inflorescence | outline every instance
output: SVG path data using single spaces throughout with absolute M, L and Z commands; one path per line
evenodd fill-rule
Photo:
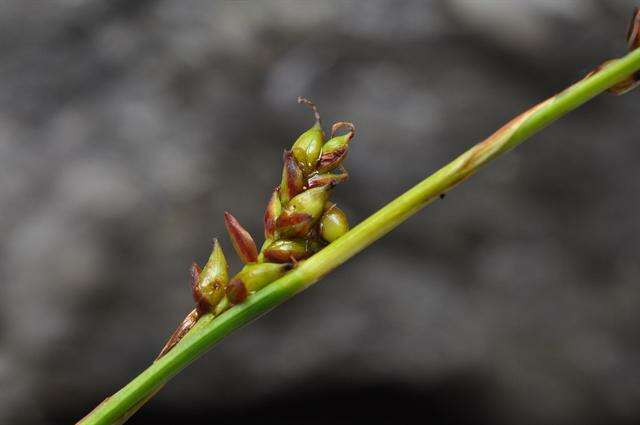
M 228 264 L 219 242 L 215 238 L 211 255 L 202 270 L 194 261 L 189 271 L 191 289 L 196 306 L 187 316 L 167 342 L 158 357 L 162 357 L 192 328 L 202 314 L 209 313 L 218 315 L 279 278 L 328 244 L 337 239 L 350 229 L 345 213 L 329 199 L 333 188 L 348 179 L 348 173 L 342 164 L 349 150 L 349 144 L 355 134 L 355 126 L 349 122 L 336 122 L 331 129 L 331 137 L 326 141 L 317 107 L 310 101 L 299 96 L 298 103 L 307 104 L 313 111 L 316 120 L 312 127 L 300 135 L 290 149 L 284 151 L 281 183 L 273 190 L 264 214 L 264 243 L 259 252 L 253 238 L 230 212 L 224 212 L 225 225 L 236 252 L 245 265 L 236 275 L 229 279 Z M 341 130 L 347 132 L 339 135 L 335 134 Z

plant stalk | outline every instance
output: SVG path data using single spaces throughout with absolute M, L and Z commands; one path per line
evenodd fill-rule
M 331 271 L 383 236 L 441 195 L 469 177 L 485 164 L 513 148 L 555 121 L 599 94 L 640 70 L 640 49 L 636 49 L 611 65 L 569 87 L 561 93 L 542 102 L 516 117 L 484 141 L 476 145 L 386 205 L 341 237 L 284 276 L 217 317 L 207 314 L 203 315 L 189 333 L 167 354 L 152 364 L 124 387 L 106 400 L 80 421 L 81 425 L 122 423 L 142 405 L 170 379 L 228 335 L 316 282 Z

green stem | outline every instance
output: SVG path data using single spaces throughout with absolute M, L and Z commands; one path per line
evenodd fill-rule
M 248 298 L 245 302 L 230 309 L 214 319 L 212 315 L 204 315 L 187 335 L 168 353 L 149 367 L 114 395 L 107 399 L 82 420 L 82 424 L 109 424 L 122 421 L 126 415 L 131 414 L 158 390 L 165 383 L 230 333 L 258 317 L 306 288 L 390 231 L 432 201 L 477 171 L 481 166 L 517 145 L 566 114 L 640 69 L 640 48 L 613 64 L 568 88 L 561 93 L 537 105 L 515 118 L 487 139 L 472 148 L 379 210 L 350 231 L 283 277 Z

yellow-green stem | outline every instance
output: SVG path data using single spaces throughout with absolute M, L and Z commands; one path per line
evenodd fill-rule
M 82 420 L 82 424 L 107 424 L 116 423 L 130 414 L 165 383 L 234 330 L 248 323 L 309 286 L 384 235 L 443 193 L 449 190 L 474 173 L 486 163 L 516 146 L 548 125 L 630 75 L 640 70 L 640 49 L 636 49 L 612 65 L 566 89 L 561 93 L 537 105 L 515 118 L 487 139 L 472 148 L 379 210 L 343 236 L 284 276 L 248 298 L 245 302 L 230 309 L 215 318 L 210 314 L 204 315 L 187 335 L 170 352 L 150 366 L 115 394 L 107 399 Z

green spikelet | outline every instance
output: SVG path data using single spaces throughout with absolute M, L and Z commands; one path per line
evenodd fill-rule
M 305 260 L 345 233 L 349 227 L 346 215 L 329 200 L 333 187 L 348 179 L 348 174 L 342 165 L 355 132 L 353 124 L 341 121 L 332 126 L 332 139 L 325 141 L 319 113 L 313 102 L 299 97 L 297 102 L 307 104 L 314 111 L 315 123 L 311 128 L 300 135 L 289 150 L 284 150 L 281 183 L 273 190 L 264 213 L 264 231 L 265 241 L 259 251 L 249 232 L 227 211 L 224 215 L 224 223 L 235 250 L 245 266 L 229 280 L 228 266 L 220 245 L 216 238 L 209 260 L 201 271 L 195 262 L 190 269 L 190 281 L 196 308 L 183 322 L 166 345 L 161 354 L 168 352 L 196 322 L 201 315 L 209 312 L 217 316 L 281 277 L 300 262 Z M 347 128 L 347 134 L 334 136 L 336 129 Z

